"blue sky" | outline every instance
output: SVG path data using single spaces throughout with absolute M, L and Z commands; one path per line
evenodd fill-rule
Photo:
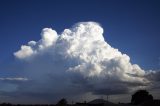
M 84 22 L 91 21 L 98 22 L 102 26 L 104 30 L 104 35 L 105 41 L 113 47 L 118 49 L 123 53 L 127 54 L 131 59 L 131 63 L 138 64 L 142 69 L 147 70 L 159 70 L 160 68 L 160 12 L 160 1 L 156 0 L 22 0 L 1 0 L 0 3 L 0 53 L 0 77 L 21 76 L 25 76 L 26 72 L 19 73 L 20 69 L 22 72 L 25 66 L 22 62 L 17 62 L 13 53 L 19 50 L 21 45 L 25 45 L 29 41 L 33 40 L 37 41 L 42 38 L 40 38 L 40 33 L 43 28 L 51 28 L 57 31 L 58 34 L 61 34 L 65 28 L 69 28 L 73 25 L 78 22 Z M 7 89 L 12 85 L 11 83 Z M 38 67 L 34 69 L 39 69 Z M 6 98 L 3 100 L 7 100 Z
M 20 45 L 25 43 L 30 40 L 38 40 L 41 29 L 45 27 L 51 27 L 57 30 L 59 33 L 63 31 L 63 29 L 72 25 L 77 22 L 86 21 L 94 21 L 98 22 L 103 26 L 105 33 L 104 35 L 107 42 L 109 42 L 113 47 L 117 48 L 122 52 L 127 54 L 131 57 L 131 61 L 138 64 L 145 69 L 155 69 L 160 68 L 159 62 L 160 52 L 159 42 L 160 36 L 160 6 L 159 8 L 160 2 L 157 0 L 122 0 L 103 0 L 99 1 L 93 0 L 83 0 L 79 1 L 67 0 L 69 1 L 53 0 L 55 1 L 49 0 L 44 1 L 42 0 L 35 0 L 23 1 L 17 0 L 11 1 L 1 0 L 0 7 L 0 30 L 1 42 L 0 47 L 1 53 L 0 58 L 1 58 L 0 62 L 4 61 L 9 60 L 13 57 L 13 53 L 18 49 Z

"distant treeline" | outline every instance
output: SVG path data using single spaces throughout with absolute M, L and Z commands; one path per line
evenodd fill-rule
M 102 99 L 97 99 L 87 103 L 86 102 L 82 103 L 68 104 L 67 100 L 64 98 L 63 98 L 60 100 L 55 104 L 15 104 L 5 103 L 1 103 L 0 106 L 137 106 L 135 105 L 140 106 L 160 106 L 160 100 L 154 100 L 152 95 L 151 94 L 150 95 L 148 91 L 144 90 L 139 90 L 133 94 L 131 100 L 131 102 L 129 103 L 123 103 L 115 104 L 108 101 L 108 100 L 106 101 Z

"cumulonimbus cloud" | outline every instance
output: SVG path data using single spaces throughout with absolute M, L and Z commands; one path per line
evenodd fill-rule
M 42 93 L 50 93 L 54 95 L 62 95 L 60 96 L 66 95 L 90 92 L 94 94 L 112 94 L 125 93 L 136 89 L 148 87 L 147 86 L 150 82 L 149 78 L 146 77 L 147 73 L 136 64 L 132 64 L 130 61 L 130 57 L 126 54 L 121 53 L 119 50 L 114 48 L 108 44 L 105 40 L 103 36 L 103 28 L 98 23 L 94 22 L 82 22 L 75 24 L 71 29 L 65 29 L 61 34 L 57 34 L 57 32 L 50 28 L 44 28 L 41 33 L 41 39 L 38 41 L 31 41 L 26 45 L 22 45 L 20 50 L 14 53 L 15 57 L 20 60 L 24 60 L 28 64 L 26 69 L 27 69 L 26 73 L 28 77 L 32 79 L 34 84 L 32 87 L 32 92 L 38 90 Z M 30 92 L 28 89 L 24 91 Z

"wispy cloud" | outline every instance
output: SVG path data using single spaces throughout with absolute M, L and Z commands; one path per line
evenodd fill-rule
M 28 81 L 28 78 L 20 77 L 8 77 L 4 78 L 0 78 L 1 81 Z

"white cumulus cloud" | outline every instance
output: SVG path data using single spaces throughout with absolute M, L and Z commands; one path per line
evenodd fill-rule
M 126 54 L 121 53 L 118 49 L 114 48 L 108 44 L 105 40 L 103 36 L 103 29 L 98 23 L 94 22 L 82 22 L 75 24 L 72 28 L 66 29 L 60 34 L 59 34 L 54 30 L 50 28 L 44 28 L 41 33 L 41 39 L 38 41 L 29 41 L 27 45 L 22 45 L 21 49 L 14 53 L 15 57 L 21 60 L 25 60 L 29 59 L 29 61 L 26 61 L 27 65 L 26 69 L 26 73 L 31 80 L 32 78 L 34 84 L 29 89 L 28 87 L 22 92 L 31 92 L 38 91 L 45 94 L 52 92 L 51 94 L 60 96 L 74 94 L 92 93 L 93 94 L 104 94 L 125 93 L 136 89 L 148 87 L 146 85 L 150 83 L 150 80 L 146 76 L 146 72 L 142 69 L 136 64 L 132 64 L 130 61 L 130 57 Z
M 35 41 L 30 41 L 29 40 L 28 45 L 22 45 L 20 50 L 14 53 L 15 56 L 20 59 L 24 59 L 32 56 L 38 53 L 38 52 L 45 51 L 42 49 L 46 49 L 53 45 L 56 41 L 58 37 L 57 32 L 53 30 L 50 28 L 44 28 L 41 33 L 41 35 L 42 39 L 37 42 Z

